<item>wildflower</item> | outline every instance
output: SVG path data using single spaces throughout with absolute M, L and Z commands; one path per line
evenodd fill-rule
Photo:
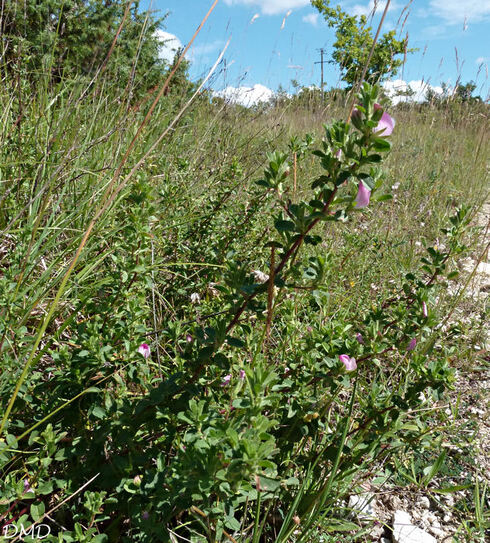
M 285 375 L 289 374 L 290 370 L 290 368 L 289 367 L 285 367 L 284 369 L 284 373 Z
M 232 374 L 227 374 L 223 379 L 221 386 L 226 386 L 230 384 L 232 376 L 230 375 Z
M 251 272 L 253 273 L 254 278 L 257 282 L 262 284 L 266 283 L 269 279 L 269 275 L 259 270 L 255 270 Z
M 388 136 L 392 134 L 395 125 L 395 121 L 387 112 L 383 112 L 382 116 L 377 125 L 373 130 L 374 134 L 378 132 L 383 136 Z M 354 109 L 352 114 L 352 118 L 360 118 L 361 114 L 358 109 Z M 382 109 L 382 106 L 376 103 L 373 108 L 376 110 Z
M 363 337 L 361 333 L 357 333 L 356 335 L 356 339 L 360 344 L 364 344 L 365 343 Z
M 190 297 L 191 302 L 196 304 L 200 302 L 201 299 L 199 294 L 195 292 L 191 294 Z
M 245 372 L 242 368 L 239 372 L 239 378 L 240 380 L 244 380 L 245 378 Z
M 365 187 L 361 180 L 359 183 L 358 193 L 356 197 L 356 207 L 360 209 L 365 207 L 368 206 L 370 199 L 370 195 L 371 191 Z
M 139 346 L 138 351 L 145 359 L 146 359 L 150 357 L 150 348 L 148 344 L 144 343 L 143 343 Z
M 148 520 L 150 515 L 148 511 L 143 511 L 141 516 L 144 520 Z
M 27 478 L 23 480 L 24 492 L 25 493 L 27 493 L 32 491 L 32 489 Z
M 417 339 L 416 338 L 412 338 L 407 347 L 407 352 L 411 351 L 415 349 L 417 343 Z
M 423 315 L 426 319 L 428 316 L 428 310 L 427 305 L 425 301 L 423 301 L 422 304 L 422 306 Z
M 189 344 L 190 343 L 193 341 L 192 335 L 188 334 L 186 336 L 186 340 Z
M 395 125 L 395 121 L 387 112 L 383 112 L 382 116 L 378 124 L 373 130 L 373 132 L 380 132 L 382 136 L 388 136 L 392 134 Z M 383 108 L 379 104 L 375 104 L 373 109 L 378 110 Z
M 350 357 L 346 354 L 343 354 L 339 356 L 340 361 L 345 365 L 346 371 L 352 371 L 356 369 L 357 367 L 356 361 L 354 357 Z

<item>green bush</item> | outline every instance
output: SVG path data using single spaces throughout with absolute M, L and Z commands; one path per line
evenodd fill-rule
M 105 131 L 116 114 L 99 95 L 81 103 L 63 140 L 21 151 L 27 177 L 5 192 L 1 226 L 7 234 L 1 251 L 8 266 L 2 265 L 0 331 L 2 340 L 0 402 L 6 413 L 0 445 L 0 516 L 18 526 L 49 521 L 53 533 L 46 541 L 169 541 L 180 535 L 192 541 L 312 541 L 319 533 L 359 531 L 343 500 L 366 479 L 390 477 L 395 458 L 407 451 L 437 451 L 438 443 L 429 429 L 429 398 L 439 398 L 454 379 L 450 361 L 456 350 L 454 331 L 443 332 L 435 300 L 454 274 L 452 259 L 466 249 L 463 240 L 468 217 L 466 208 L 455 209 L 437 244 L 428 243 L 405 270 L 390 268 L 391 287 L 373 292 L 362 282 L 353 304 L 348 268 L 358 256 L 381 267 L 388 250 L 377 231 L 353 232 L 366 213 L 382 216 L 383 206 L 391 206 L 381 165 L 390 149 L 391 119 L 376 103 L 378 88 L 364 85 L 351 123 L 336 121 L 324 127 L 322 139 L 309 136 L 289 142 L 298 162 L 291 162 L 289 152 L 272 150 L 264 172 L 256 184 L 246 184 L 243 160 L 235 155 L 220 165 L 224 145 L 211 136 L 202 159 L 183 154 L 184 139 L 170 141 L 165 155 L 155 154 L 100 219 L 75 266 L 38 351 L 34 342 L 71 259 L 108 179 L 104 166 L 111 170 L 121 142 Z M 17 167 L 4 153 L 2 167 L 9 179 L 16 180 Z M 127 118 L 118 138 L 132 138 L 135 120 Z M 188 114 L 196 126 L 208 103 Z M 31 351 L 34 357 L 25 375 L 21 370 Z M 157 113 L 162 124 L 169 113 L 164 106 Z M 98 107 L 107 117 L 91 122 Z M 74 158 L 69 153 L 71 141 L 78 141 Z M 298 173 L 297 194 L 291 187 Z M 22 137 L 36 139 L 34 130 Z M 331 243 L 340 234 L 341 246 Z

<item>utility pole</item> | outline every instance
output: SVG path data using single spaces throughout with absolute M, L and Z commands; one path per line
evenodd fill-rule
M 313 63 L 316 64 L 320 64 L 321 66 L 321 91 L 322 103 L 324 103 L 324 57 L 325 49 L 323 48 L 319 48 L 321 60 L 318 62 Z

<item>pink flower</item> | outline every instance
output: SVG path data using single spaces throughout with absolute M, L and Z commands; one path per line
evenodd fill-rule
M 227 374 L 223 379 L 221 386 L 226 386 L 230 384 L 232 376 L 230 375 L 232 374 Z
M 395 120 L 392 118 L 385 112 L 383 112 L 382 116 L 377 126 L 373 130 L 373 132 L 380 132 L 380 135 L 384 136 L 388 136 L 392 134 L 395 124 Z M 373 109 L 378 110 L 383 108 L 379 104 L 375 104 Z
M 357 333 L 356 335 L 356 339 L 360 344 L 364 344 L 365 343 L 363 337 L 361 333 Z
M 186 336 L 186 340 L 189 344 L 190 343 L 193 341 L 192 335 L 188 334 Z
M 417 343 L 417 339 L 416 338 L 412 338 L 407 347 L 407 351 L 411 351 L 415 349 Z
M 428 316 L 428 310 L 427 305 L 425 301 L 423 301 L 422 304 L 422 306 L 423 315 L 426 319 Z
M 23 480 L 24 492 L 25 493 L 27 493 L 32 491 L 32 489 L 27 478 Z
M 150 348 L 148 344 L 144 343 L 143 343 L 139 346 L 138 351 L 145 359 L 146 359 L 150 357 Z
M 242 368 L 239 372 L 239 378 L 240 380 L 244 380 L 245 379 L 245 375 L 246 375 L 244 370 Z
M 356 197 L 356 208 L 363 208 L 367 206 L 368 206 L 370 199 L 370 190 L 367 189 L 361 180 L 359 183 L 358 193 Z
M 345 365 L 346 371 L 352 371 L 356 369 L 357 367 L 356 361 L 354 357 L 350 357 L 345 354 L 343 354 L 339 356 L 340 361 Z
M 141 516 L 144 520 L 148 520 L 150 515 L 149 516 L 149 512 L 145 511 L 143 511 Z

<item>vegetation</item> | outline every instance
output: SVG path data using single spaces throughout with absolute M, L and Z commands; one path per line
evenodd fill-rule
M 312 4 L 325 19 L 329 26 L 336 29 L 336 41 L 333 45 L 332 59 L 334 63 L 338 64 L 342 75 L 342 80 L 352 87 L 361 77 L 365 66 L 367 66 L 365 81 L 372 83 L 380 82 L 389 77 L 395 76 L 403 62 L 404 56 L 416 50 L 408 48 L 408 37 L 402 40 L 397 40 L 395 29 L 380 35 L 375 45 L 371 59 L 368 63 L 368 58 L 374 39 L 372 27 L 368 26 L 368 18 L 364 15 L 350 15 L 338 5 L 334 8 L 330 7 L 330 0 L 312 0 Z
M 347 499 L 367 482 L 379 489 L 417 483 L 432 493 L 442 489 L 436 478 L 446 460 L 452 469 L 464 459 L 456 449 L 440 455 L 453 419 L 438 407 L 455 381 L 456 370 L 485 364 L 482 353 L 473 351 L 486 315 L 467 328 L 451 316 L 459 299 L 447 293 L 458 277 L 457 259 L 474 249 L 478 232 L 468 226 L 483 197 L 487 143 L 469 102 L 451 116 L 434 109 L 381 109 L 377 86 L 363 85 L 351 120 L 342 100 L 326 102 L 284 98 L 257 111 L 212 100 L 200 92 L 189 109 L 181 108 L 190 88 L 183 77 L 156 102 L 149 92 L 134 107 L 116 44 L 113 55 L 101 54 L 108 68 L 84 74 L 62 69 L 57 76 L 12 62 L 16 77 L 1 87 L 0 167 L 0 525 L 5 537 L 48 526 L 47 542 L 195 541 L 363 541 L 368 529 L 350 511 Z M 459 519 L 474 541 L 483 540 L 488 526 L 484 488 L 474 479 L 475 506 L 461 497 Z
M 116 35 L 118 35 L 118 46 L 113 53 L 113 60 L 110 65 L 112 80 L 121 86 L 130 86 L 143 91 L 155 86 L 159 81 L 166 64 L 158 56 L 159 41 L 156 32 L 162 21 L 139 11 L 139 1 L 109 0 L 13 0 L 2 4 L 2 15 L 0 19 L 0 34 L 2 38 L 2 67 L 5 77 L 14 74 L 28 75 L 28 79 L 36 81 L 43 75 L 55 80 L 66 79 L 82 75 L 91 75 L 105 66 L 105 60 Z

